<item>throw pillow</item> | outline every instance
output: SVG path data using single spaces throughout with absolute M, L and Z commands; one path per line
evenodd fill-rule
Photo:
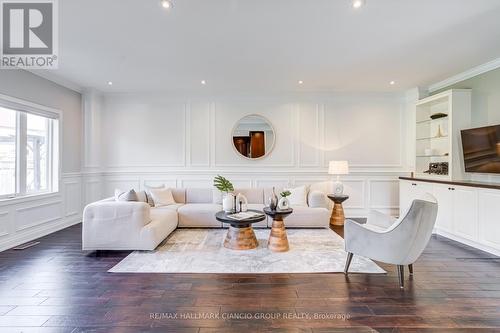
M 145 184 L 146 192 L 145 190 L 146 196 L 146 202 L 151 206 L 149 207 L 154 207 L 155 205 L 155 204 L 150 192 L 153 189 L 164 189 L 165 187 L 165 185 L 163 184 L 155 186 Z
M 163 188 L 164 189 L 151 189 L 150 192 L 152 198 L 154 202 L 154 207 L 166 206 L 169 205 L 176 204 L 171 189 L 167 189 Z
M 289 189 L 285 189 L 291 192 L 290 196 L 288 196 L 289 202 L 290 207 L 307 207 L 307 195 L 308 189 L 304 186 L 300 186 L 300 187 Z
M 147 195 L 145 191 L 140 191 L 135 193 L 137 193 L 138 200 L 139 202 L 143 202 L 148 203 L 147 199 Z
M 134 189 L 128 190 L 130 191 L 122 192 L 121 190 L 117 189 L 115 189 L 115 201 L 120 201 L 124 202 L 129 201 L 139 201 L 138 198 L 137 194 Z

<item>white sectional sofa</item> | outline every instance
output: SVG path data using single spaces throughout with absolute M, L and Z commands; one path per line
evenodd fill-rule
M 176 204 L 158 207 L 152 207 L 148 204 L 143 202 L 118 202 L 111 198 L 92 203 L 85 207 L 83 217 L 82 246 L 83 250 L 153 250 L 178 227 L 185 228 L 217 228 L 228 227 L 215 219 L 216 212 L 222 210 L 222 206 L 215 197 L 212 189 L 201 189 L 190 188 L 186 189 L 171 189 Z M 308 192 L 306 205 L 300 206 L 292 206 L 294 213 L 287 217 L 285 223 L 287 227 L 316 228 L 327 228 L 329 224 L 330 212 L 326 195 L 318 190 Z M 248 208 L 262 210 L 271 192 L 271 189 L 254 188 L 252 189 L 235 189 L 234 193 L 242 193 L 248 200 Z M 271 227 L 273 221 L 269 218 L 252 226 L 262 228 Z

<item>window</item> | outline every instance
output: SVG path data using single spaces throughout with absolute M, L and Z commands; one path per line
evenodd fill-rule
M 16 115 L 15 111 L 3 108 L 0 108 L 0 196 L 13 195 L 16 191 Z
M 58 181 L 58 114 L 43 110 L 39 110 L 30 105 L 12 103 L 12 99 L 4 100 L 0 95 L 0 198 L 10 198 L 35 194 L 53 192 L 57 191 Z

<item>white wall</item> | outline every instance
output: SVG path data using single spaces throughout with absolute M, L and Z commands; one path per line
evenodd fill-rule
M 11 96 L 42 105 L 58 109 L 62 112 L 62 152 L 60 192 L 53 194 L 0 201 L 0 251 L 66 227 L 81 220 L 82 202 L 81 150 L 82 128 L 81 94 L 60 86 L 52 82 L 25 71 L 19 70 L 2 70 L 0 77 L 0 94 Z
M 349 216 L 365 216 L 368 209 L 376 207 L 396 214 L 398 210 L 398 176 L 407 171 L 405 146 L 406 132 L 405 99 L 403 95 L 387 94 L 344 94 L 318 94 L 253 97 L 195 96 L 173 97 L 147 94 L 141 95 L 117 94 L 104 96 L 99 114 L 99 130 L 94 125 L 85 129 L 85 137 L 94 138 L 97 132 L 101 139 L 100 174 L 90 162 L 87 170 L 93 170 L 93 189 L 86 190 L 90 199 L 101 190 L 103 196 L 110 195 L 114 188 L 143 188 L 145 184 L 164 184 L 180 187 L 209 187 L 212 183 L 212 177 L 218 173 L 228 176 L 238 186 L 248 187 L 280 185 L 295 185 L 328 180 L 327 165 L 329 160 L 345 159 L 351 162 L 352 173 L 344 178 L 347 190 L 351 197 L 345 206 Z M 232 146 L 231 131 L 238 120 L 248 114 L 260 114 L 271 121 L 276 131 L 276 145 L 269 157 L 256 161 L 249 161 L 236 154 Z M 101 175 L 104 185 L 98 188 Z

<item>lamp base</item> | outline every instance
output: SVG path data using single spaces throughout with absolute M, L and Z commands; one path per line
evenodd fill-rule
M 344 186 L 343 185 L 340 181 L 335 181 L 333 185 L 333 191 L 334 195 L 343 195 Z

